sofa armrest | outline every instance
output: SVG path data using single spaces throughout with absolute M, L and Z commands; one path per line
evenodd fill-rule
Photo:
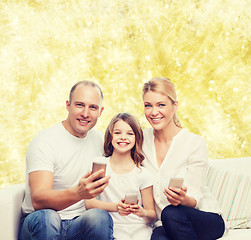
M 212 193 L 217 199 L 219 204 L 222 211 L 223 216 L 226 221 L 227 228 L 232 229 L 238 229 L 251 228 L 251 210 L 250 206 L 251 200 L 251 160 L 250 156 L 245 158 L 221 159 L 213 160 L 209 161 L 209 167 L 207 177 L 207 184 Z
M 17 239 L 19 224 L 20 219 L 21 215 L 21 206 L 23 201 L 24 195 L 24 190 L 25 186 L 22 182 L 22 184 L 18 184 L 4 188 L 0 190 L 0 227 L 1 239 L 15 240 Z

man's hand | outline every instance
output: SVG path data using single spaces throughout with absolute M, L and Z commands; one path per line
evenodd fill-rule
M 102 174 L 105 171 L 102 169 L 92 174 L 89 172 L 88 174 L 81 178 L 76 188 L 77 192 L 77 193 L 81 199 L 89 199 L 94 198 L 100 194 L 101 194 L 108 184 L 109 182 L 110 177 L 107 176 L 95 181 L 95 179 L 99 178 Z

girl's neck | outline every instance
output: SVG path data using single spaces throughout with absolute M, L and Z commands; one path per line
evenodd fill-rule
M 111 157 L 110 156 L 110 161 L 111 167 L 113 171 L 119 174 L 125 174 L 131 171 L 135 166 L 135 164 L 131 156 L 131 154 L 130 152 L 122 154 L 115 151 L 114 151 Z

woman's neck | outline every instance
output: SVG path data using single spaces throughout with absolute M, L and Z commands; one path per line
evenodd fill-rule
M 158 130 L 154 130 L 155 141 L 156 140 L 160 142 L 168 142 L 172 141 L 175 136 L 180 132 L 182 128 L 178 127 L 173 123 L 172 125 L 169 125 L 163 129 Z

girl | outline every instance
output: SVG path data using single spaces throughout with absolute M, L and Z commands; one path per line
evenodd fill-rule
M 145 116 L 152 127 L 144 130 L 144 135 L 143 152 L 145 156 L 144 166 L 154 174 L 154 197 L 157 215 L 159 220 L 161 220 L 160 226 L 154 229 L 151 239 L 165 240 L 172 239 L 180 239 L 184 240 L 199 239 L 208 240 L 216 239 L 222 236 L 224 232 L 224 222 L 219 212 L 216 201 L 210 202 L 210 198 L 203 202 L 203 177 L 205 176 L 207 165 L 207 151 L 206 144 L 202 137 L 189 132 L 182 128 L 177 116 L 177 112 L 178 104 L 174 86 L 169 79 L 161 78 L 155 78 L 144 84 L 143 91 L 143 96 Z M 168 187 L 169 181 L 171 177 L 179 177 L 184 178 L 184 183 L 181 188 L 173 187 Z M 205 202 L 209 204 L 206 207 Z
M 105 133 L 104 149 L 106 158 L 101 159 L 97 159 L 94 161 L 107 162 L 106 172 L 111 178 L 108 185 L 100 196 L 100 200 L 95 199 L 87 200 L 85 201 L 86 209 L 95 208 L 100 208 L 109 211 L 114 221 L 114 238 L 120 240 L 127 240 L 150 239 L 152 231 L 149 225 L 151 223 L 155 220 L 156 216 L 152 191 L 152 185 L 151 176 L 147 170 L 140 165 L 145 157 L 141 154 L 143 138 L 143 133 L 139 123 L 134 117 L 127 113 L 119 113 L 111 121 Z M 129 204 L 125 202 L 124 194 L 130 194 L 133 193 L 138 193 L 138 203 L 134 204 Z

